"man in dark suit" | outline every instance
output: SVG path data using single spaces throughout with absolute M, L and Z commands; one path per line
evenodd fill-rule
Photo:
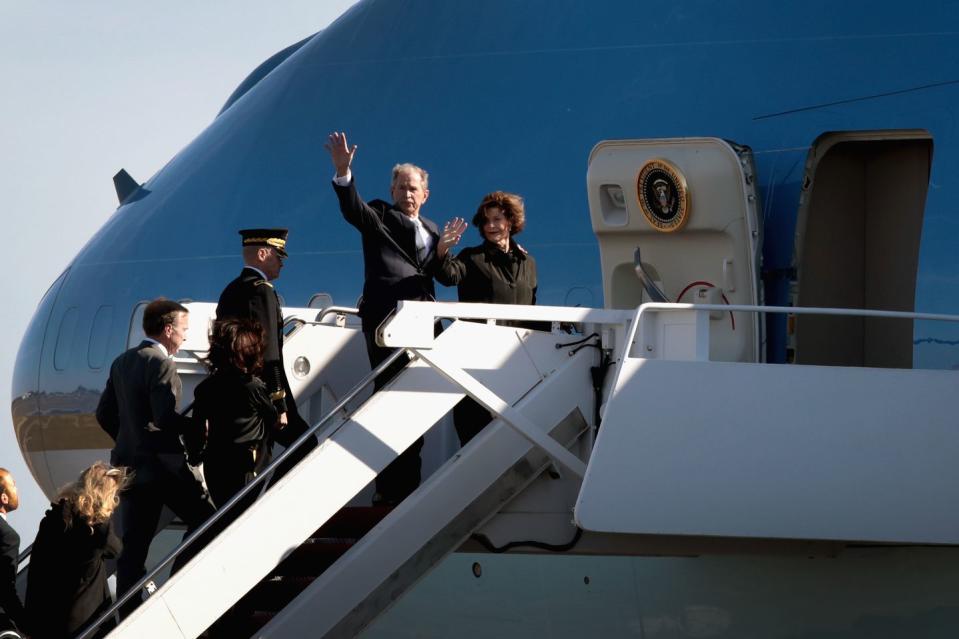
M 326 148 L 330 154 L 336 173 L 333 184 L 344 218 L 361 232 L 364 259 L 365 277 L 360 314 L 371 366 L 375 368 L 394 351 L 376 344 L 375 332 L 380 323 L 394 310 L 399 300 L 435 300 L 435 293 L 430 265 L 434 258 L 439 235 L 437 225 L 420 214 L 421 207 L 429 197 L 428 175 L 424 169 L 411 164 L 400 164 L 393 167 L 391 185 L 392 204 L 382 200 L 365 201 L 358 195 L 350 168 L 357 146 L 349 146 L 345 133 L 331 133 Z M 420 481 L 422 437 L 381 473 L 377 479 L 374 501 L 395 504 L 416 489 Z M 406 364 L 406 358 L 401 358 L 375 381 L 375 388 L 380 388 Z
M 203 494 L 201 487 L 186 467 L 183 445 L 179 437 L 194 441 L 203 435 L 193 432 L 193 422 L 176 411 L 182 386 L 172 357 L 185 340 L 188 327 L 188 310 L 172 300 L 158 299 L 150 303 L 144 311 L 143 330 L 147 337 L 139 345 L 124 352 L 113 361 L 107 383 L 96 412 L 98 423 L 116 441 L 110 457 L 112 465 L 131 467 L 134 472 L 133 484 L 121 495 L 120 520 L 123 548 L 117 563 L 117 592 L 123 593 L 136 584 L 146 572 L 145 562 L 164 504 L 186 523 L 188 536 L 213 512 L 212 505 Z M 195 542 L 189 551 L 181 554 L 174 565 L 175 571 L 200 549 Z M 135 597 L 123 611 L 126 615 L 138 605 L 139 598 Z
M 278 415 L 278 420 L 269 438 L 271 445 L 274 440 L 288 447 L 308 429 L 308 425 L 300 415 L 288 381 L 283 360 L 283 321 L 280 301 L 272 282 L 278 278 L 288 255 L 285 249 L 288 235 L 288 229 L 246 229 L 241 232 L 244 267 L 239 276 L 230 282 L 222 292 L 216 310 L 217 319 L 246 319 L 256 321 L 264 331 L 264 361 L 261 375 Z M 277 471 L 275 478 L 281 476 L 316 445 L 315 439 L 307 442 Z
M 7 514 L 17 509 L 20 503 L 17 488 L 12 476 L 8 470 L 0 468 L 0 632 L 11 630 L 23 633 L 26 629 L 26 613 L 16 590 L 20 538 L 17 533 L 6 521 Z

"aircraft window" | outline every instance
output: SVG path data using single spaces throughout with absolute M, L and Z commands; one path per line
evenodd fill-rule
M 58 291 L 59 287 L 70 271 L 67 267 L 47 290 L 42 297 L 38 305 L 40 307 L 46 304 L 51 295 Z
M 308 308 L 323 309 L 333 305 L 333 299 L 331 295 L 327 293 L 315 293 L 310 299 L 308 303 Z
M 76 307 L 70 307 L 64 314 L 61 320 L 58 333 L 54 355 L 54 368 L 60 371 L 65 370 L 67 366 L 71 352 L 78 316 L 78 312 Z
M 130 324 L 128 329 L 127 348 L 131 348 L 140 343 L 145 336 L 142 329 L 142 323 L 144 311 L 149 302 L 140 302 L 135 307 L 131 316 Z
M 98 310 L 96 314 L 92 325 L 88 348 L 88 364 L 91 369 L 98 369 L 102 368 L 105 362 L 109 337 L 112 331 L 113 315 L 113 306 L 101 306 Z
M 621 185 L 607 184 L 600 185 L 600 210 L 605 223 L 611 226 L 625 226 L 629 220 L 624 190 Z

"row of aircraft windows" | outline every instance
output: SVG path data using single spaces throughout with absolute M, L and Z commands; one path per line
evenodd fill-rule
M 99 370 L 105 365 L 109 340 L 113 327 L 113 306 L 105 305 L 98 308 L 94 317 L 87 342 L 87 364 L 91 370 Z M 70 307 L 64 314 L 60 322 L 54 353 L 54 370 L 62 371 L 67 369 L 73 351 L 74 345 L 78 343 L 77 339 L 77 330 L 79 313 L 77 307 Z
M 92 370 L 101 370 L 106 363 L 110 335 L 114 329 L 114 306 L 104 305 L 97 310 L 92 323 L 87 344 L 87 365 Z M 74 306 L 68 308 L 60 320 L 54 353 L 54 369 L 58 371 L 66 370 L 73 355 L 74 345 L 81 342 L 77 342 L 77 337 L 79 310 Z M 144 301 L 137 304 L 132 312 L 128 329 L 128 348 L 138 343 L 143 336 L 141 328 L 143 312 L 148 303 Z M 313 296 L 308 304 L 308 308 L 325 308 L 333 304 L 332 297 L 324 292 Z M 181 300 L 184 304 L 190 300 Z

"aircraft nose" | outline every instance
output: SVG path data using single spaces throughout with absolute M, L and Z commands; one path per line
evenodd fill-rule
M 11 390 L 12 403 L 11 409 L 14 431 L 22 455 L 34 478 L 48 496 L 57 488 L 52 485 L 46 457 L 47 446 L 43 436 L 43 408 L 40 404 L 39 380 L 45 340 L 56 299 L 69 271 L 65 271 L 54 283 L 42 298 L 27 328 L 18 350 L 13 372 Z

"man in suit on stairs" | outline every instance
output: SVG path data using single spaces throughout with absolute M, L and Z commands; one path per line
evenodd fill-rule
M 181 436 L 190 441 L 202 440 L 203 434 L 194 432 L 194 422 L 176 412 L 182 387 L 173 357 L 186 339 L 188 327 L 188 310 L 178 302 L 159 298 L 147 305 L 143 317 L 143 329 L 146 337 L 141 343 L 118 356 L 111 365 L 110 374 L 96 411 L 97 421 L 116 443 L 111 453 L 111 465 L 131 467 L 134 473 L 132 484 L 121 496 L 119 515 L 123 549 L 117 561 L 117 593 L 122 595 L 145 575 L 147 554 L 159 522 L 163 505 L 168 506 L 187 526 L 187 537 L 214 511 L 212 505 L 193 475 L 187 468 Z M 196 542 L 174 562 L 174 571 L 187 562 L 203 545 Z M 125 616 L 138 605 L 140 597 L 134 597 L 122 611 Z
M 364 201 L 358 193 L 351 170 L 351 164 L 357 147 L 348 145 L 345 133 L 335 132 L 330 134 L 325 147 L 330 154 L 335 171 L 333 185 L 343 217 L 361 233 L 365 273 L 362 301 L 359 308 L 370 364 L 373 369 L 387 359 L 394 349 L 383 347 L 375 343 L 375 332 L 380 323 L 395 309 L 399 300 L 435 300 L 435 292 L 431 268 L 439 235 L 437 225 L 421 214 L 421 208 L 429 196 L 428 173 L 414 164 L 399 164 L 393 167 L 390 194 L 392 202 L 382 200 Z M 420 483 L 422 438 L 420 438 L 377 476 L 374 503 L 395 504 L 415 490 Z M 406 363 L 406 358 L 402 357 L 375 381 L 375 389 L 382 388 Z

